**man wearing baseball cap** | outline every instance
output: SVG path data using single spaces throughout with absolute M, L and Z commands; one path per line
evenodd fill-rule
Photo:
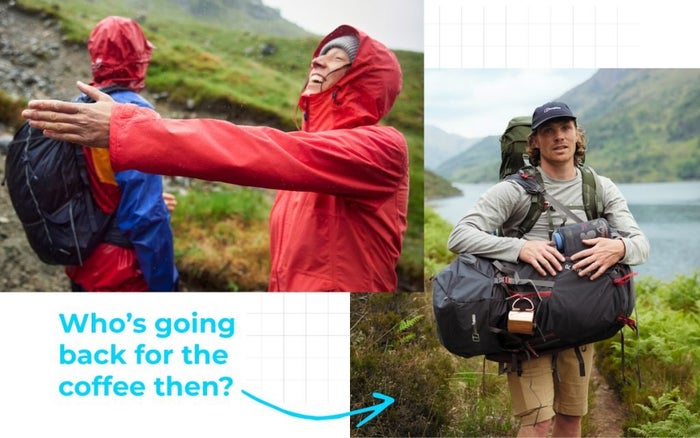
M 550 120 L 557 118 L 571 119 L 576 120 L 576 118 L 571 111 L 567 104 L 562 102 L 549 102 L 536 108 L 533 114 L 532 123 L 532 130 L 535 130 L 544 123 Z
M 505 261 L 530 263 L 541 275 L 554 275 L 563 269 L 565 258 L 551 243 L 550 234 L 566 220 L 566 214 L 550 208 L 541 214 L 532 228 L 524 234 L 517 232 L 526 217 L 531 200 L 530 196 L 521 185 L 514 181 L 504 180 L 490 188 L 455 227 L 448 240 L 449 249 L 456 253 L 468 253 Z M 588 389 L 593 359 L 593 344 L 521 361 L 520 365 L 507 364 L 507 376 L 513 412 L 520 422 L 519 436 L 547 436 L 553 423 L 552 436 L 581 436 L 581 419 L 588 411 Z M 535 108 L 532 118 L 532 131 L 528 139 L 528 153 L 530 162 L 540 174 L 547 192 L 569 208 L 582 219 L 586 220 L 582 199 L 582 173 L 579 166 L 585 158 L 586 144 L 584 132 L 578 125 L 577 118 L 567 104 L 562 102 L 549 102 Z M 596 180 L 602 199 L 602 214 L 623 237 L 619 239 L 601 238 L 582 240 L 589 247 L 573 255 L 571 269 L 594 280 L 618 262 L 633 265 L 644 263 L 649 255 L 649 243 L 630 212 L 622 194 L 609 178 L 597 176 Z M 503 235 L 494 235 L 490 231 L 503 228 Z M 581 362 L 585 370 L 581 374 Z
M 585 154 L 585 141 L 579 141 L 579 131 L 576 118 L 566 103 L 560 102 L 548 102 L 536 108 L 533 113 L 532 120 L 532 132 L 528 140 L 529 144 L 528 153 L 531 164 L 543 166 L 546 174 L 554 177 L 571 178 L 575 172 L 578 165 L 582 164 Z M 563 128 L 556 138 L 549 139 L 539 134 L 553 134 L 554 128 Z M 563 159 L 565 166 L 553 166 Z M 542 162 L 542 153 L 546 154 L 548 159 Z M 555 162 L 550 162 L 551 158 Z M 556 150 L 557 154 L 552 153 Z

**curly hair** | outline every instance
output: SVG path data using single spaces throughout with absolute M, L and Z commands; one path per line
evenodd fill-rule
M 577 125 L 577 131 L 576 150 L 574 156 L 574 162 L 577 167 L 585 162 L 586 142 L 586 137 L 585 132 L 581 127 Z M 528 137 L 527 155 L 528 154 L 530 163 L 534 166 L 538 166 L 541 162 L 540 152 L 539 148 L 535 148 L 533 144 L 536 131 L 532 131 Z

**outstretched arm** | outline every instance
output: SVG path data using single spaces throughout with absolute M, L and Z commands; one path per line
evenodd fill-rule
M 22 112 L 22 116 L 29 121 L 30 126 L 42 130 L 46 136 L 56 139 L 93 147 L 109 147 L 110 121 L 112 110 L 115 104 L 114 100 L 107 94 L 94 87 L 78 81 L 77 85 L 79 90 L 93 99 L 96 103 L 75 103 L 56 100 L 33 100 L 29 102 L 28 108 Z

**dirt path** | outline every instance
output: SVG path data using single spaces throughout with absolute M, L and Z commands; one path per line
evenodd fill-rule
M 588 425 L 590 432 L 587 436 L 604 437 L 623 437 L 623 431 L 622 425 L 627 417 L 627 413 L 624 407 L 620 402 L 616 393 L 609 386 L 603 377 L 594 365 L 591 377 L 592 381 L 592 388 L 594 392 L 594 398 L 593 405 L 588 415 Z

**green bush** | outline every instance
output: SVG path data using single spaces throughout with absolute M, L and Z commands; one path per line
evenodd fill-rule
M 696 429 L 700 423 L 698 415 L 686 415 L 685 411 L 700 412 L 700 378 L 697 372 L 700 367 L 700 319 L 698 312 L 700 301 L 700 287 L 697 274 L 692 276 L 679 276 L 667 283 L 652 279 L 643 279 L 636 284 L 639 336 L 625 336 L 624 344 L 625 358 L 628 368 L 623 377 L 622 371 L 622 345 L 619 337 L 602 342 L 598 351 L 599 368 L 620 393 L 623 401 L 633 411 L 625 426 L 631 434 L 647 436 L 669 436 L 661 432 L 665 430 L 676 430 L 670 435 L 679 436 L 690 436 L 687 431 Z M 640 368 L 641 386 L 630 371 L 629 365 Z
M 423 293 L 398 293 L 394 294 L 352 294 L 351 301 L 352 329 L 351 334 L 351 402 L 353 410 L 377 404 L 377 400 L 372 396 L 372 392 L 379 392 L 395 398 L 395 402 L 378 416 L 359 428 L 355 427 L 361 418 L 351 418 L 351 436 L 440 436 L 452 422 L 453 407 L 461 403 L 457 394 L 451 390 L 450 380 L 454 372 L 454 365 L 437 340 L 427 302 L 429 297 Z
M 649 395 L 649 405 L 638 404 L 636 405 L 643 413 L 648 420 L 644 423 L 636 427 L 631 427 L 630 431 L 637 436 L 646 437 L 687 437 L 700 436 L 700 417 L 697 412 L 691 412 L 688 408 L 688 403 L 681 398 L 679 388 L 677 387 L 671 391 L 663 394 L 658 398 Z
M 354 427 L 362 418 L 351 419 L 351 436 L 419 437 L 428 436 L 501 436 L 515 434 L 518 426 L 511 416 L 508 391 L 505 377 L 498 374 L 498 365 L 493 362 L 484 362 L 482 358 L 463 359 L 451 354 L 440 344 L 436 333 L 430 293 L 405 293 L 401 294 L 354 294 L 351 298 L 351 398 L 353 410 L 378 404 L 372 392 L 379 392 L 395 398 L 395 402 L 379 415 L 361 427 Z
M 425 207 L 425 220 L 424 243 L 425 259 L 424 263 L 425 277 L 427 280 L 436 274 L 449 263 L 455 256 L 447 247 L 447 239 L 453 227 L 446 221 L 439 216 L 432 208 Z

